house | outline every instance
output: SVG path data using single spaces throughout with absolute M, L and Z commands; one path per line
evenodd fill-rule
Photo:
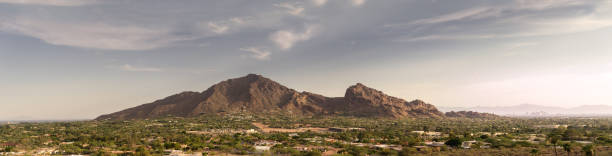
M 478 141 L 473 140 L 471 141 L 463 141 L 461 147 L 465 149 L 467 149 L 471 148 L 472 145 L 478 143 Z
M 317 136 L 318 137 L 310 138 L 304 138 L 304 140 L 315 143 L 316 141 L 316 143 L 320 143 L 324 140 L 326 140 L 322 138 Z
M 338 140 L 331 138 L 324 138 L 324 141 L 329 142 L 333 142 L 331 143 L 336 142 L 338 141 Z
M 361 147 L 365 147 L 369 145 L 368 144 L 362 143 L 350 143 L 350 145 Z
M 461 147 L 465 149 L 469 149 L 474 145 L 478 144 L 480 145 L 479 148 L 490 148 L 491 144 L 486 142 L 482 142 L 473 140 L 471 141 L 466 141 L 462 142 L 462 143 Z
M 483 142 L 482 141 L 482 146 L 481 144 L 480 148 L 485 149 L 486 149 L 491 147 L 491 143 Z
M 276 141 L 270 140 L 261 140 L 256 142 L 255 143 L 254 147 L 256 151 L 269 151 L 271 148 L 272 147 L 278 144 L 282 144 Z
M 420 135 L 431 136 L 441 136 L 442 134 L 441 132 L 437 132 L 433 131 L 435 132 L 429 131 L 412 131 L 412 133 L 415 133 Z
M 281 143 L 273 140 L 261 140 L 256 142 L 255 141 L 255 145 L 269 145 L 273 146 L 278 144 L 282 144 Z
M 403 150 L 402 149 L 402 147 L 398 145 L 391 145 L 383 144 L 379 144 L 377 145 L 373 145 L 373 147 L 381 149 L 391 149 L 399 151 Z
M 425 131 L 411 131 L 411 133 L 415 133 L 421 135 L 425 133 Z
M 266 145 L 255 145 L 254 147 L 256 151 L 268 151 L 270 150 L 272 146 Z
M 249 130 L 245 130 L 244 133 L 248 134 L 252 134 L 257 133 L 259 132 L 254 129 L 247 129 Z
M 333 128 L 328 128 L 328 131 L 333 132 L 338 132 L 353 131 L 362 131 L 366 129 L 362 128 L 343 128 L 331 127 Z
M 594 142 L 588 141 L 575 141 L 576 143 L 585 144 L 591 144 Z
M 425 142 L 423 143 L 427 146 L 436 147 L 447 146 L 443 143 L 445 142 L 434 142 L 428 141 L 430 142 Z
M 376 148 L 385 149 L 390 148 L 390 145 L 383 144 L 377 144 L 379 145 L 374 145 L 372 146 Z
M 321 152 L 325 152 L 328 150 L 324 147 L 322 146 L 308 146 L 301 145 L 293 147 L 295 149 L 299 151 L 311 151 L 316 150 Z
M 442 133 L 441 132 L 429 131 L 412 131 L 412 133 L 416 133 L 417 134 L 423 138 L 425 138 L 427 140 L 435 138 L 444 137 Z
M 196 152 L 198 153 L 186 153 L 180 150 L 165 150 L 166 155 L 171 156 L 202 156 L 202 153 Z
M 37 155 L 53 155 L 59 152 L 58 151 L 58 150 L 51 148 L 43 148 L 36 150 L 34 153 Z
M 437 150 L 440 150 L 441 148 L 447 146 L 443 143 L 445 142 L 426 142 L 424 143 L 425 145 Z
M 557 128 L 562 127 L 566 128 L 569 126 L 567 125 L 536 125 L 533 127 L 538 128 Z
M 427 137 L 428 136 L 438 137 L 442 135 L 442 133 L 440 132 L 426 132 L 424 133 Z

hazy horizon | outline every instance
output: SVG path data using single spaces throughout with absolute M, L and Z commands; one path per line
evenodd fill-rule
M 504 1 L 470 0 L 461 1 L 445 0 L 420 1 L 416 0 L 305 0 L 299 1 L 263 0 L 259 1 L 245 0 L 204 1 L 197 0 L 171 1 L 33 0 L 0 0 L 0 120 L 16 120 L 11 118 L 52 119 L 91 119 L 101 115 L 147 103 L 184 91 L 202 91 L 218 82 L 252 73 L 260 74 L 293 89 L 317 93 L 327 96 L 343 96 L 346 88 L 359 82 L 393 96 L 408 100 L 420 99 L 439 107 L 506 106 L 530 104 L 568 108 L 584 105 L 612 105 L 612 46 L 610 42 L 612 34 L 612 0 L 514 0 Z

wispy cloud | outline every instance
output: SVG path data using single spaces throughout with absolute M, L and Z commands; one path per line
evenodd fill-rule
M 512 50 L 521 48 L 535 46 L 539 44 L 535 42 L 518 42 L 520 43 L 515 43 L 507 44 L 508 50 Z
M 316 5 L 317 6 L 322 6 L 326 4 L 327 2 L 327 0 L 312 0 L 312 3 Z
M 142 72 L 161 72 L 164 70 L 160 68 L 148 67 L 139 67 L 133 66 L 129 64 L 125 64 L 121 66 L 118 68 L 124 71 Z
M 286 9 L 289 14 L 297 16 L 302 16 L 305 9 L 305 8 L 296 4 L 285 3 L 281 3 L 279 4 L 274 4 L 274 6 L 281 8 L 282 8 Z
M 271 52 L 268 51 L 263 48 L 251 47 L 247 48 L 240 48 L 241 51 L 249 52 L 251 57 L 256 59 L 259 60 L 268 60 L 270 57 Z
M 361 5 L 365 4 L 366 0 L 350 0 L 351 4 L 354 6 L 363 6 Z
M 301 33 L 297 33 L 291 30 L 280 30 L 270 35 L 270 40 L 274 42 L 281 50 L 287 50 L 291 49 L 294 45 L 296 43 L 302 41 L 308 40 L 313 36 L 314 32 L 318 27 L 319 26 L 308 26 L 305 31 Z
M 525 50 L 528 49 L 530 47 L 538 46 L 540 44 L 536 42 L 516 42 L 518 43 L 513 43 L 505 44 L 504 47 L 505 47 L 504 52 L 501 53 L 501 56 L 509 57 L 510 56 L 518 56 L 529 52 Z
M 485 7 L 479 7 L 475 8 L 472 8 L 448 14 L 435 17 L 418 20 L 414 21 L 409 24 L 433 24 L 446 22 L 460 20 L 470 18 L 475 19 L 487 17 L 494 15 L 497 11 L 496 12 L 493 8 Z
M 217 24 L 213 22 L 209 22 L 208 24 L 208 28 L 213 32 L 218 34 L 222 34 L 226 32 L 229 28 L 228 26 L 222 25 Z
M 84 5 L 91 4 L 95 2 L 94 0 L 0 0 L 0 3 L 18 4 L 23 5 L 40 5 L 59 6 L 79 6 Z
M 600 29 L 612 26 L 612 17 L 602 15 L 600 8 L 606 8 L 606 4 L 598 5 L 600 3 L 587 3 L 583 1 L 566 0 L 552 1 L 545 0 L 539 1 L 517 0 L 516 5 L 476 7 L 429 18 L 426 18 L 405 23 L 386 24 L 385 27 L 401 29 L 420 28 L 414 30 L 421 30 L 430 31 L 424 35 L 407 35 L 396 41 L 406 41 L 410 42 L 417 41 L 444 40 L 484 39 L 499 38 L 526 37 L 566 34 L 591 31 Z M 580 5 L 591 6 L 597 8 L 587 12 L 583 11 L 572 14 L 565 12 L 553 12 L 553 9 L 558 8 L 570 7 Z M 473 21 L 478 20 L 477 25 L 469 23 L 448 23 L 454 21 Z M 526 12 L 543 12 L 541 13 L 534 13 L 526 14 Z M 460 31 L 451 31 L 453 30 L 462 30 Z
M 473 33 L 437 34 L 422 36 L 404 38 L 396 41 L 406 41 L 410 42 L 417 41 L 444 40 L 454 40 L 477 39 L 509 38 L 543 36 L 567 34 L 592 31 L 610 27 L 612 27 L 612 19 L 602 19 L 590 16 L 585 17 L 579 17 L 571 19 L 542 19 L 538 21 L 534 20 L 525 22 L 508 23 L 516 26 L 520 26 L 527 29 L 508 30 L 505 32 L 496 32 L 492 30 L 488 32 L 484 28 L 483 32 Z
M 171 43 L 186 39 L 181 37 L 172 35 L 169 29 L 157 29 L 135 26 L 124 26 L 112 25 L 101 23 L 74 23 L 54 21 L 49 21 L 17 18 L 17 20 L 0 22 L 0 31 L 19 33 L 36 38 L 40 39 L 50 44 L 87 48 L 105 49 L 112 50 L 147 50 L 166 46 Z
M 590 2 L 583 0 L 516 0 L 517 5 L 518 7 L 516 8 L 525 9 L 534 9 L 538 10 L 554 8 L 581 5 Z
M 246 22 L 244 18 L 236 17 L 234 17 L 229 20 L 235 24 L 242 24 L 246 23 Z
M 201 34 L 202 36 L 219 35 L 237 31 L 238 30 L 243 27 L 249 24 L 250 20 L 246 17 L 234 17 L 224 20 L 211 21 L 205 22 L 201 22 L 198 24 L 200 28 L 204 29 L 204 34 Z M 212 34 L 209 33 L 212 32 Z

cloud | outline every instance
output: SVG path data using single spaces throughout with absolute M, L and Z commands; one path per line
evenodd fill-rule
M 147 67 L 136 67 L 129 64 L 126 64 L 121 66 L 118 68 L 124 71 L 128 71 L 141 72 L 162 72 L 163 70 L 159 68 Z
M 597 19 L 589 18 L 576 18 L 578 19 L 560 20 L 557 21 L 553 20 L 545 20 L 533 23 L 514 23 L 518 26 L 519 25 L 527 29 L 515 30 L 508 30 L 508 32 L 486 32 L 486 27 L 483 33 L 479 33 L 437 34 L 422 36 L 412 37 L 396 40 L 394 41 L 405 42 L 425 41 L 438 40 L 460 40 L 483 39 L 508 38 L 527 37 L 558 35 L 575 33 L 592 31 L 610 27 L 612 27 L 612 20 Z
M 274 6 L 286 9 L 289 14 L 297 16 L 302 16 L 305 9 L 304 7 L 298 6 L 293 4 L 285 3 L 282 3 L 278 4 L 274 4 Z
M 246 17 L 233 17 L 226 20 L 222 20 L 203 22 L 198 23 L 198 26 L 203 29 L 204 33 L 199 35 L 203 36 L 211 36 L 229 33 L 231 31 L 235 31 L 241 28 L 250 24 L 250 19 Z
M 222 34 L 226 32 L 229 28 L 228 26 L 222 25 L 217 24 L 213 22 L 209 22 L 208 24 L 208 28 L 213 32 L 218 34 Z
M 515 43 L 507 44 L 508 50 L 520 49 L 521 48 L 535 46 L 539 44 L 540 43 L 534 42 L 518 42 L 520 43 Z
M 317 6 L 322 6 L 326 4 L 327 2 L 327 0 L 312 0 L 312 3 Z
M 308 26 L 304 32 L 300 33 L 295 33 L 294 31 L 290 30 L 280 30 L 270 35 L 270 40 L 274 42 L 281 50 L 287 50 L 291 49 L 294 45 L 296 43 L 302 41 L 308 40 L 311 38 L 314 33 L 315 29 L 317 29 L 317 26 Z
M 475 8 L 472 8 L 444 15 L 431 18 L 422 19 L 409 23 L 412 24 L 433 24 L 446 22 L 460 20 L 469 18 L 476 19 L 493 16 L 497 11 L 491 8 L 487 7 L 479 7 Z
M 79 6 L 84 5 L 91 4 L 95 2 L 94 0 L 0 0 L 0 3 L 18 4 L 23 5 L 40 5 L 59 6 Z
M 412 29 L 420 32 L 403 36 L 398 41 L 406 41 L 410 42 L 417 41 L 444 40 L 488 39 L 499 38 L 531 37 L 538 36 L 558 35 L 592 31 L 610 27 L 612 27 L 612 17 L 606 16 L 608 9 L 602 9 L 610 5 L 595 3 L 583 3 L 583 1 L 562 0 L 558 1 L 523 1 L 519 0 L 516 5 L 512 5 L 481 7 L 476 7 L 463 10 L 439 16 L 412 21 L 407 23 L 387 24 L 383 26 L 400 29 Z M 562 8 L 580 5 L 595 7 L 590 10 L 583 10 L 571 13 L 570 8 L 563 11 L 555 10 L 557 8 Z M 465 22 L 448 23 L 452 21 L 463 21 Z M 534 4 L 530 7 L 526 4 Z M 418 34 L 427 34 L 425 35 L 416 35 Z
M 156 29 L 134 26 L 123 26 L 111 25 L 103 23 L 74 23 L 55 21 L 51 21 L 35 20 L 18 18 L 17 20 L 0 22 L 0 31 L 18 33 L 40 39 L 50 44 L 87 48 L 114 50 L 148 50 L 166 46 L 174 42 L 187 39 L 172 35 L 170 31 L 165 29 Z
M 246 23 L 245 19 L 239 17 L 236 17 L 232 18 L 229 20 L 235 24 L 242 24 Z
M 350 0 L 350 2 L 351 2 L 353 6 L 359 6 L 363 5 L 366 1 L 367 0 Z
M 563 7 L 581 5 L 587 3 L 586 1 L 582 0 L 516 0 L 516 2 L 518 6 L 518 8 L 525 9 L 532 9 L 539 10 L 555 8 L 559 7 Z
M 531 47 L 537 46 L 540 44 L 536 42 L 518 42 L 516 43 L 512 43 L 506 44 L 503 46 L 507 48 L 503 49 L 506 51 L 502 53 L 501 56 L 507 56 L 505 57 L 513 56 L 517 56 L 526 53 L 525 49 Z
M 256 59 L 259 60 L 267 60 L 271 57 L 269 57 L 271 53 L 271 52 L 268 51 L 263 49 L 263 48 L 250 47 L 248 48 L 240 48 L 241 51 L 249 52 L 251 57 Z
M 386 25 L 387 27 L 398 26 L 420 25 L 435 24 L 463 20 L 474 20 L 492 17 L 502 16 L 503 13 L 513 13 L 528 10 L 543 11 L 549 9 L 559 8 L 582 5 L 586 5 L 587 3 L 581 0 L 516 0 L 514 4 L 512 4 L 501 6 L 482 6 L 470 8 L 442 15 L 421 19 L 407 23 L 391 24 Z

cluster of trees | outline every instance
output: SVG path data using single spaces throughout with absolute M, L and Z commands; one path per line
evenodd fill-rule
M 15 151 L 14 148 L 14 146 L 6 146 L 8 147 L 4 147 L 3 149 L 0 149 L 0 152 L 11 152 Z

